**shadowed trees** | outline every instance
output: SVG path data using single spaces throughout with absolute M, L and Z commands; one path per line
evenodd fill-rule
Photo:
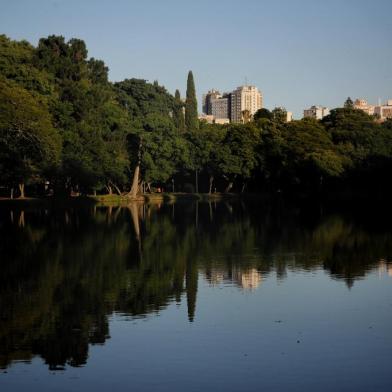
M 58 132 L 54 129 L 45 100 L 34 96 L 24 89 L 16 85 L 0 80 L 0 170 L 2 174 L 2 181 L 6 182 L 12 191 L 18 185 L 21 198 L 25 196 L 24 189 L 26 182 L 38 182 L 55 170 L 60 163 L 61 141 Z
M 39 40 L 37 48 L 24 41 L 13 41 L 1 34 L 0 39 L 0 82 L 5 86 L 1 95 L 2 117 L 0 140 L 0 163 L 3 173 L 0 182 L 2 196 L 14 194 L 17 183 L 38 195 L 49 194 L 81 195 L 91 193 L 116 193 L 136 197 L 143 191 L 151 191 L 155 188 L 172 190 L 175 181 L 177 190 L 204 192 L 220 191 L 283 192 L 290 194 L 325 195 L 331 192 L 359 194 L 371 190 L 384 197 L 391 192 L 388 179 L 392 158 L 392 135 L 390 121 L 380 124 L 376 119 L 353 107 L 349 99 L 344 108 L 332 110 L 329 116 L 320 121 L 303 120 L 286 123 L 286 111 L 280 107 L 273 110 L 261 109 L 244 124 L 223 125 L 198 123 L 195 85 L 192 70 L 188 74 L 186 99 L 184 104 L 177 89 L 174 97 L 156 81 L 150 83 L 145 80 L 133 78 L 114 83 L 108 82 L 108 67 L 99 59 L 89 58 L 85 41 L 53 35 Z M 14 139 L 9 132 L 16 132 L 12 121 L 14 117 L 24 124 L 23 138 L 30 137 L 30 142 Z M 40 139 L 34 145 L 31 138 L 39 133 Z M 21 105 L 12 106 L 11 101 L 19 100 Z M 44 132 L 51 133 L 53 137 L 43 138 Z

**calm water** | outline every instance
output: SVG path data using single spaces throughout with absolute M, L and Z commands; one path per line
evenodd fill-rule
M 281 205 L 269 206 L 224 202 L 121 207 L 43 208 L 0 207 L 0 391 L 219 391 L 392 391 L 392 263 L 392 234 L 389 217 L 382 213 L 358 214 L 336 214 L 317 208 L 286 208 Z

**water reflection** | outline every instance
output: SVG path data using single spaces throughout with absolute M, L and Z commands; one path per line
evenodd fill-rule
M 197 318 L 197 293 L 201 278 L 212 286 L 228 284 L 250 292 L 255 290 L 268 278 L 285 279 L 289 272 L 323 270 L 333 278 L 343 282 L 349 287 L 373 270 L 392 275 L 391 255 L 392 251 L 392 235 L 386 230 L 374 231 L 374 226 L 354 222 L 348 217 L 280 208 L 260 208 L 252 204 L 236 203 L 185 203 L 187 204 L 157 205 L 132 204 L 127 207 L 98 207 L 50 209 L 46 208 L 4 209 L 0 211 L 1 258 L 0 293 L 0 367 L 5 368 L 15 361 L 28 361 L 39 355 L 52 370 L 63 369 L 66 365 L 81 366 L 87 363 L 89 344 L 103 344 L 110 336 L 108 316 L 116 312 L 133 317 L 145 317 L 150 313 L 162 311 L 169 303 L 186 301 L 190 323 Z
M 218 285 L 225 282 L 234 282 L 240 287 L 246 290 L 253 290 L 257 288 L 260 284 L 262 280 L 262 275 L 260 271 L 255 268 L 250 268 L 243 270 L 237 267 L 232 270 L 219 268 L 207 269 L 205 273 L 206 280 L 213 286 Z

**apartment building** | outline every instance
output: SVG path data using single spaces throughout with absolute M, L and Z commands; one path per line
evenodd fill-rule
M 214 116 L 215 119 L 229 119 L 230 117 L 230 96 L 229 94 L 225 94 L 224 96 L 218 98 L 214 98 L 210 100 L 210 108 L 211 112 L 210 114 Z
M 211 104 L 212 100 L 215 100 L 221 98 L 222 96 L 218 90 L 212 89 L 202 96 L 202 109 L 204 114 L 211 115 L 212 113 L 212 108 Z
M 309 108 L 304 110 L 304 118 L 313 118 L 319 120 L 330 114 L 330 108 L 314 105 Z
M 379 119 L 382 121 L 384 121 L 388 119 L 392 119 L 392 100 L 387 100 L 387 102 L 383 105 L 381 105 L 375 106 L 374 113 L 377 117 Z
M 356 99 L 354 102 L 354 108 L 357 109 L 361 110 L 368 114 L 372 116 L 373 115 L 375 114 L 375 105 L 368 104 L 368 102 L 364 99 L 359 98 L 361 99 Z
M 250 86 L 241 86 L 239 87 L 231 93 L 231 111 L 230 116 L 231 122 L 236 123 L 240 123 L 247 122 L 256 112 L 258 110 L 262 108 L 263 101 L 262 100 L 262 95 L 258 88 L 254 86 Z

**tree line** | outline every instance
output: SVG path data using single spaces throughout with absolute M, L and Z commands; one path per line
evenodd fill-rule
M 157 188 L 179 192 L 298 192 L 310 194 L 332 191 L 369 191 L 383 193 L 389 191 L 388 176 L 391 167 L 392 147 L 392 120 L 380 123 L 374 118 L 349 106 L 335 109 L 321 121 L 306 119 L 286 123 L 283 109 L 261 109 L 248 123 L 223 125 L 209 124 L 198 120 L 195 86 L 192 72 L 188 73 L 186 99 L 182 100 L 178 90 L 172 95 L 156 81 L 152 83 L 133 78 L 113 83 L 108 80 L 108 68 L 103 61 L 89 57 L 85 43 L 78 39 L 66 40 L 59 35 L 40 39 L 36 47 L 25 41 L 14 41 L 1 34 L 0 39 L 0 189 L 2 196 L 25 197 L 25 187 L 29 195 L 56 195 L 114 193 L 135 197 L 142 192 L 150 192 Z

